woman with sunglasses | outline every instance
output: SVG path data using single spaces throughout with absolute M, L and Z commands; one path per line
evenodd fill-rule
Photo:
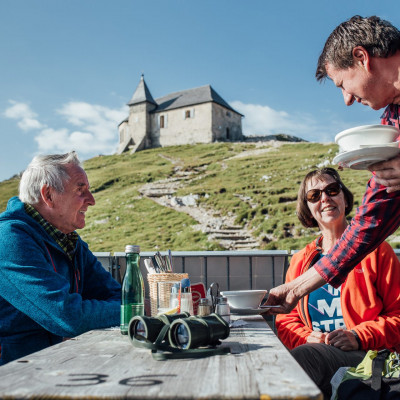
M 368 255 L 349 273 L 347 278 L 338 290 L 327 284 L 305 296 L 289 314 L 281 314 L 276 316 L 276 325 L 279 338 L 288 347 L 295 358 L 324 394 L 325 398 L 330 398 L 331 392 L 330 380 L 340 366 L 357 366 L 363 359 L 367 351 L 383 349 L 400 350 L 400 264 L 392 248 L 384 241 L 377 249 Z M 293 256 L 286 277 L 287 283 L 305 272 L 326 254 L 341 236 L 348 223 L 346 217 L 351 212 L 353 205 L 353 195 L 342 182 L 337 171 L 331 168 L 325 168 L 307 173 L 299 189 L 297 203 L 297 214 L 300 221 L 305 227 L 318 227 L 320 231 L 319 237 Z M 354 237 L 354 241 L 363 239 Z

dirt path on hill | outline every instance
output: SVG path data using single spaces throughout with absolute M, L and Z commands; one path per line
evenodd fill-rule
M 259 248 L 259 243 L 257 239 L 253 237 L 251 231 L 244 227 L 235 225 L 235 216 L 222 216 L 219 211 L 202 207 L 197 204 L 197 196 L 195 195 L 180 197 L 175 196 L 176 191 L 180 188 L 184 187 L 194 180 L 200 179 L 201 173 L 206 168 L 189 171 L 183 171 L 182 167 L 183 163 L 181 160 L 168 157 L 162 154 L 158 155 L 175 165 L 173 175 L 169 178 L 149 183 L 142 186 L 139 190 L 142 196 L 149 198 L 162 206 L 171 208 L 179 212 L 184 212 L 198 222 L 194 229 L 199 230 L 208 235 L 209 240 L 217 241 L 223 247 L 230 250 L 250 250 Z M 274 148 L 270 146 L 267 148 L 245 151 L 229 159 L 241 157 L 270 151 Z M 224 167 L 224 159 L 220 162 Z

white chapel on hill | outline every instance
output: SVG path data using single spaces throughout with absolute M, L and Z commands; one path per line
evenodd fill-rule
M 131 99 L 128 103 L 129 109 L 129 116 L 119 124 L 119 141 L 118 154 L 128 150 L 132 152 L 150 148 L 177 145 L 201 143 L 210 143 L 216 141 L 238 141 L 243 140 L 241 119 L 244 116 L 236 111 L 209 85 L 169 94 L 163 97 L 154 100 L 148 88 L 142 75 L 139 83 Z

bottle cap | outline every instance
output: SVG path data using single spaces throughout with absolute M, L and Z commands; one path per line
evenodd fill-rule
M 183 292 L 183 289 L 191 287 L 190 286 L 190 280 L 187 278 L 183 278 L 181 281 L 181 288 Z
M 140 253 L 140 246 L 134 245 L 126 245 L 125 249 L 125 253 Z

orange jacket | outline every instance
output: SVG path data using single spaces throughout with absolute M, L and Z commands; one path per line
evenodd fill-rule
M 367 256 L 350 272 L 342 285 L 340 298 L 344 322 L 347 329 L 356 331 L 361 341 L 361 349 L 366 350 L 377 350 L 385 348 L 392 350 L 400 351 L 400 263 L 389 243 L 383 242 L 379 247 Z M 276 317 L 276 324 L 278 335 L 283 344 L 291 349 L 307 342 L 307 338 L 313 330 L 308 310 L 308 296 L 307 294 L 289 314 L 281 314 Z M 310 266 L 311 262 L 318 252 L 317 247 L 318 238 L 293 256 L 285 280 L 289 282 L 305 272 Z

